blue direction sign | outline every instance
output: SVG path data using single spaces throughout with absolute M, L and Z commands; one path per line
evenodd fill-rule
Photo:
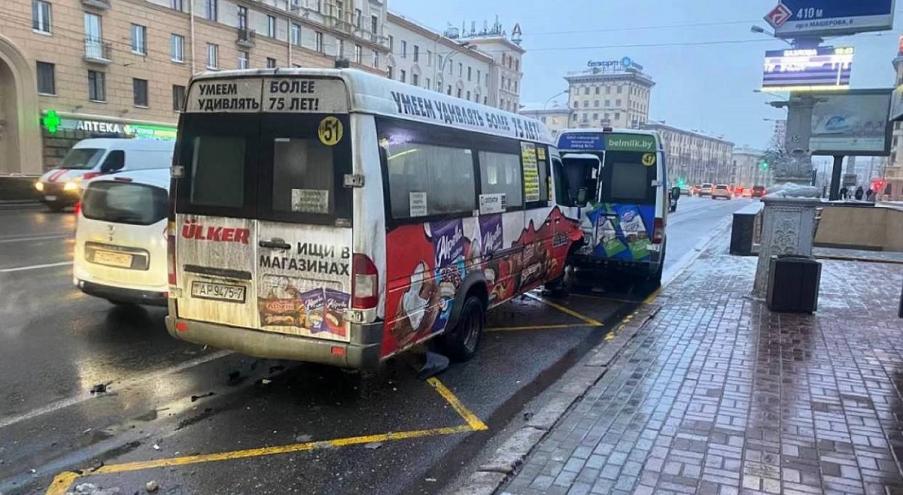
M 789 19 L 775 27 L 775 35 L 784 38 L 817 37 L 845 35 L 859 32 L 889 30 L 893 28 L 894 6 L 895 0 L 781 0 L 780 2 L 790 13 Z

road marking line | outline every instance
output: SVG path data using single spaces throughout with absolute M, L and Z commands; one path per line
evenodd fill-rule
M 78 473 L 67 471 L 57 474 L 54 478 L 50 486 L 46 492 L 46 495 L 64 495 L 75 480 L 81 476 Z
M 493 327 L 484 329 L 488 332 L 520 331 L 533 330 L 562 329 L 587 326 L 594 327 L 601 325 L 566 324 L 549 324 L 547 325 L 515 326 L 507 327 Z
M 33 241 L 56 239 L 70 237 L 74 237 L 70 234 L 58 234 L 56 235 L 33 236 L 29 237 L 3 238 L 0 238 L 0 244 Z
M 125 389 L 144 382 L 159 379 L 165 376 L 183 371 L 232 354 L 232 351 L 219 351 L 193 359 L 171 367 L 130 380 L 119 382 L 112 382 L 113 386 L 120 390 Z M 23 421 L 89 400 L 93 397 L 86 392 L 82 395 L 56 401 L 23 414 L 4 418 L 0 418 L 0 429 L 19 422 Z
M 53 267 L 57 267 L 62 266 L 71 265 L 74 263 L 70 261 L 68 262 L 63 262 L 43 264 L 33 265 L 21 267 L 7 268 L 0 269 L 0 273 L 8 273 L 31 270 Z
M 531 293 L 525 293 L 526 296 L 540 302 L 571 316 L 575 317 L 585 322 L 590 325 L 597 326 L 603 326 L 603 323 L 599 321 L 581 314 L 564 306 L 551 302 L 540 296 L 537 296 Z
M 453 392 L 444 385 L 441 381 L 434 377 L 430 377 L 427 381 L 451 406 L 467 423 L 469 428 L 475 431 L 480 431 L 487 430 L 488 426 L 484 423 L 457 398 Z
M 379 442 L 388 442 L 436 436 L 444 436 L 475 431 L 469 424 L 459 426 L 397 432 L 340 438 L 331 440 L 297 443 L 279 446 L 264 447 L 207 454 L 201 454 L 142 461 L 105 465 L 95 470 L 79 474 L 75 472 L 64 472 L 57 475 L 44 495 L 63 495 L 77 478 L 105 474 L 114 474 L 166 467 L 182 466 L 201 463 L 216 462 L 307 451 L 329 448 L 337 448 Z

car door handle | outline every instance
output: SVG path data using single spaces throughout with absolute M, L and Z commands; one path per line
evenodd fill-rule
M 291 245 L 287 243 L 281 238 L 275 238 L 268 240 L 262 240 L 258 243 L 260 247 L 274 249 L 287 250 L 291 248 Z

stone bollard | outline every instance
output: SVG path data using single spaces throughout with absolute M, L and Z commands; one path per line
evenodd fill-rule
M 770 262 L 771 256 L 788 255 L 812 256 L 816 222 L 816 209 L 821 203 L 818 199 L 768 195 L 762 199 L 764 206 L 762 237 L 753 292 L 754 297 L 765 298 L 769 278 Z

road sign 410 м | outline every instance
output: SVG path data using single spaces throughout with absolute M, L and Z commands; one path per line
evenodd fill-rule
M 894 0 L 782 0 L 779 4 L 784 6 L 790 13 L 789 19 L 775 27 L 775 36 L 787 38 L 833 36 L 869 31 L 889 30 L 893 27 Z

